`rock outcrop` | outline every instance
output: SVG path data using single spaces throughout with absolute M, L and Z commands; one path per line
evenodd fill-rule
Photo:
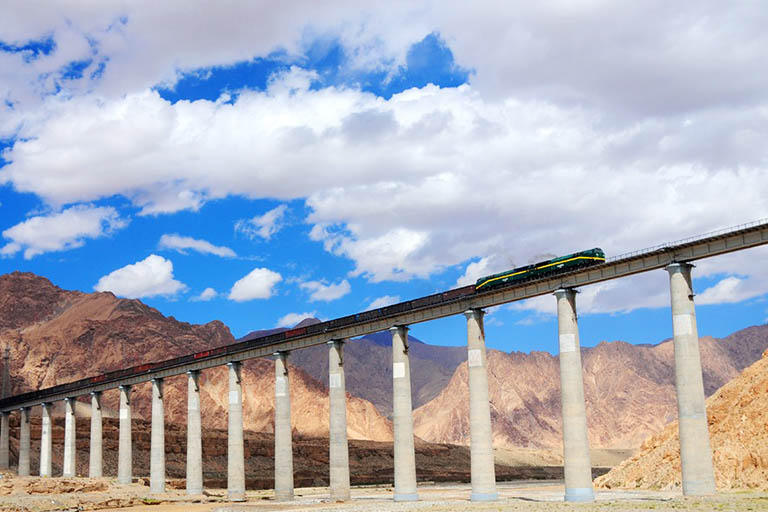
M 760 359 L 712 395 L 707 401 L 707 411 L 717 489 L 724 490 L 748 489 L 768 491 L 768 350 Z M 681 468 L 679 450 L 678 423 L 675 421 L 645 441 L 638 453 L 595 481 L 596 486 L 607 488 L 637 488 L 664 489 L 681 488 Z

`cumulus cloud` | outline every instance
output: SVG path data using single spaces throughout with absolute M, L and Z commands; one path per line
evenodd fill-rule
M 109 291 L 119 296 L 130 298 L 141 298 L 157 296 L 173 296 L 188 289 L 185 285 L 174 278 L 172 262 L 160 256 L 152 254 L 145 259 L 136 263 L 127 265 L 101 277 L 94 287 L 95 291 Z
M 394 304 L 400 302 L 400 296 L 398 295 L 393 296 L 389 295 L 384 295 L 373 300 L 368 306 L 365 310 L 367 311 L 380 308 Z
M 282 276 L 278 273 L 266 268 L 256 268 L 242 278 L 235 282 L 229 293 L 228 298 L 233 301 L 240 302 L 256 299 L 266 299 L 273 295 L 275 285 L 282 280 Z
M 197 301 L 206 302 L 211 300 L 215 298 L 219 295 L 217 291 L 214 288 L 208 287 L 202 291 L 200 295 L 191 298 L 190 301 Z
M 120 217 L 117 211 L 111 207 L 96 207 L 88 205 L 78 205 L 50 215 L 32 217 L 14 226 L 3 231 L 3 236 L 10 241 L 0 251 L 3 256 L 12 256 L 22 250 L 25 260 L 47 252 L 69 250 L 83 246 L 86 240 L 102 237 L 126 226 L 128 222 Z
M 260 216 L 255 216 L 250 219 L 242 219 L 237 221 L 235 225 L 235 231 L 242 233 L 252 239 L 259 237 L 267 241 L 282 228 L 284 219 L 287 209 L 287 205 L 279 205 L 279 206 L 267 212 Z
M 14 9 L 12 19 L 0 21 L 3 40 L 20 41 L 29 34 L 55 34 L 58 51 L 32 63 L 0 53 L 10 89 L 1 92 L 19 107 L 0 106 L 0 130 L 20 137 L 4 157 L 12 163 L 0 170 L 0 180 L 57 206 L 122 194 L 148 215 L 198 208 L 208 200 L 234 195 L 252 198 L 307 199 L 312 238 L 332 253 L 354 262 L 353 274 L 373 281 L 427 278 L 444 269 L 463 265 L 462 283 L 512 257 L 521 263 L 541 253 L 563 254 L 598 245 L 611 255 L 768 215 L 767 195 L 768 79 L 766 10 L 756 3 L 733 6 L 720 2 L 633 3 L 619 7 L 603 0 L 566 6 L 561 2 L 541 2 L 500 11 L 496 2 L 414 4 L 395 0 L 382 7 L 351 7 L 347 2 L 307 3 L 290 15 L 278 7 L 226 5 L 205 12 L 212 28 L 201 35 L 194 16 L 173 2 L 145 11 L 133 6 L 97 6 L 64 15 L 62 10 Z M 291 55 L 300 54 L 308 33 L 336 37 L 354 61 L 347 65 L 392 72 L 402 65 L 409 46 L 435 30 L 448 43 L 460 65 L 474 70 L 470 84 L 449 90 L 427 85 L 383 99 L 354 89 L 308 87 L 316 74 L 295 68 L 272 79 L 266 92 L 243 92 L 233 101 L 166 102 L 151 88 L 159 83 L 173 84 L 182 71 L 243 61 L 282 47 Z M 90 48 L 90 40 L 110 59 L 102 78 L 67 82 L 67 94 L 46 98 L 33 113 L 23 107 L 57 86 L 44 77 Z M 622 283 L 595 293 L 595 299 L 617 301 L 607 309 L 620 310 L 628 303 L 652 304 L 663 288 L 638 288 Z M 264 32 L 230 26 L 231 18 L 258 21 Z M 251 225 L 255 237 L 273 236 L 268 220 Z M 753 266 L 740 279 L 752 281 L 763 271 Z M 708 273 L 732 272 L 718 259 Z M 99 179 L 108 168 L 111 180 Z
M 179 235 L 177 234 L 165 234 L 161 236 L 158 246 L 162 249 L 168 249 L 175 250 L 185 255 L 185 250 L 190 249 L 205 254 L 211 254 L 222 257 L 231 258 L 236 256 L 236 253 L 230 248 L 223 246 L 216 246 L 207 241 Z
M 310 311 L 312 312 L 298 313 L 289 313 L 280 318 L 276 323 L 276 327 L 284 327 L 289 328 L 294 326 L 299 323 L 303 320 L 309 318 L 317 318 L 317 311 Z
M 326 281 L 309 281 L 300 284 L 300 288 L 306 291 L 310 292 L 310 302 L 321 301 L 330 302 L 338 299 L 350 293 L 351 289 L 350 283 L 345 279 L 340 282 L 335 284 L 330 284 Z

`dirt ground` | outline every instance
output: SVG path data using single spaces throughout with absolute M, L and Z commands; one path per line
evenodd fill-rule
M 597 501 L 592 504 L 579 504 L 563 503 L 563 484 L 556 481 L 534 481 L 500 482 L 498 488 L 500 499 L 493 503 L 473 503 L 469 502 L 470 484 L 440 484 L 424 483 L 419 485 L 420 501 L 411 503 L 393 503 L 391 486 L 362 486 L 352 488 L 352 501 L 345 503 L 333 503 L 329 501 L 327 487 L 296 488 L 296 499 L 289 503 L 273 502 L 272 491 L 249 491 L 247 503 L 227 503 L 225 490 L 215 488 L 192 500 L 182 491 L 173 490 L 158 496 L 150 496 L 147 487 L 139 483 L 128 485 L 116 485 L 113 479 L 9 478 L 0 479 L 0 511 L 31 512 L 105 510 L 119 509 L 132 512 L 204 512 L 333 511 L 356 512 L 398 511 L 557 511 L 561 510 L 610 512 L 683 510 L 700 511 L 768 511 L 768 493 L 722 493 L 715 496 L 699 498 L 685 498 L 675 491 L 601 491 L 597 493 Z

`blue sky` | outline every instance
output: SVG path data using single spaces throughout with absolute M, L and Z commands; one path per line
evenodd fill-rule
M 41 18 L 20 4 L 0 29 L 0 151 L 0 272 L 32 271 L 69 290 L 106 290 L 143 300 L 163 313 L 194 324 L 220 319 L 239 337 L 251 330 L 289 324 L 307 314 L 327 319 L 463 285 L 483 275 L 551 256 L 600 245 L 609 256 L 768 216 L 768 153 L 763 142 L 768 131 L 768 82 L 761 9 L 710 7 L 722 11 L 717 31 L 703 37 L 699 29 L 711 22 L 692 1 L 674 7 L 638 3 L 623 11 L 547 3 L 506 12 L 482 1 L 469 12 L 464 5 L 394 3 L 386 12 L 332 2 L 321 11 L 312 4 L 289 15 L 275 6 L 228 6 L 200 13 L 107 4 L 70 12 L 58 7 Z M 653 344 L 672 335 L 665 271 L 585 288 L 578 298 L 582 344 L 592 345 L 608 339 Z M 768 252 L 758 249 L 701 262 L 695 271 L 700 334 L 718 336 L 768 321 L 768 265 L 759 265 Z M 546 297 L 494 309 L 486 318 L 488 346 L 507 351 L 556 350 L 555 298 Z M 466 342 L 463 317 L 412 326 L 413 335 L 431 343 L 457 345 Z

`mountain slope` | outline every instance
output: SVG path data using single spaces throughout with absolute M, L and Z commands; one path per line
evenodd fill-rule
M 389 332 L 380 332 L 357 339 L 349 340 L 344 347 L 345 371 L 346 384 L 348 392 L 372 402 L 382 413 L 388 416 L 392 414 L 392 371 L 391 336 Z M 409 348 L 411 369 L 412 399 L 415 408 L 435 398 L 449 382 L 457 366 L 466 359 L 466 347 L 445 347 L 426 344 L 409 335 Z M 328 348 L 324 346 L 316 346 L 291 353 L 291 362 L 305 370 L 317 380 L 327 383 L 328 365 Z
M 596 448 L 632 449 L 636 447 L 651 433 L 661 429 L 676 418 L 673 347 L 670 339 L 657 345 L 633 345 L 621 342 L 602 343 L 593 348 L 582 348 L 585 396 L 591 447 Z M 559 362 L 556 356 L 540 352 L 528 354 L 502 352 L 490 350 L 488 354 L 489 384 L 494 441 L 497 446 L 555 448 L 561 445 Z M 469 444 L 467 363 L 461 363 L 447 386 L 437 397 L 414 411 L 415 434 L 428 441 L 462 444 Z M 758 326 L 743 330 L 721 340 L 705 337 L 700 341 L 705 390 L 708 395 L 739 374 L 745 363 L 752 361 L 768 347 L 768 326 Z
M 18 272 L 0 276 L 0 346 L 11 346 L 12 393 L 17 393 L 51 386 L 125 367 L 166 359 L 235 342 L 227 327 L 219 321 L 196 325 L 180 322 L 136 300 L 118 299 L 110 293 L 84 293 L 61 290 L 42 277 Z M 264 359 L 246 361 L 243 368 L 244 390 L 244 419 L 246 428 L 267 431 L 273 429 L 274 362 Z M 297 367 L 292 366 L 293 424 L 298 433 L 308 435 L 328 435 L 327 388 Z M 226 368 L 216 368 L 201 372 L 201 397 L 203 404 L 203 422 L 207 427 L 226 427 Z M 391 424 L 367 401 L 349 396 L 348 424 L 350 437 L 380 440 L 391 439 Z M 166 419 L 171 422 L 186 422 L 186 375 L 166 379 Z M 145 383 L 134 387 L 132 400 L 136 416 L 148 418 L 151 405 L 151 384 Z M 118 391 L 104 393 L 104 406 L 109 409 L 117 408 Z
M 760 359 L 749 367 L 740 375 L 721 388 L 707 400 L 707 410 L 717 488 L 721 490 L 748 489 L 768 491 L 768 350 Z M 597 480 L 595 486 L 609 488 L 621 487 L 642 488 L 681 488 L 681 471 L 679 451 L 678 423 L 675 421 L 644 442 L 639 452 Z

